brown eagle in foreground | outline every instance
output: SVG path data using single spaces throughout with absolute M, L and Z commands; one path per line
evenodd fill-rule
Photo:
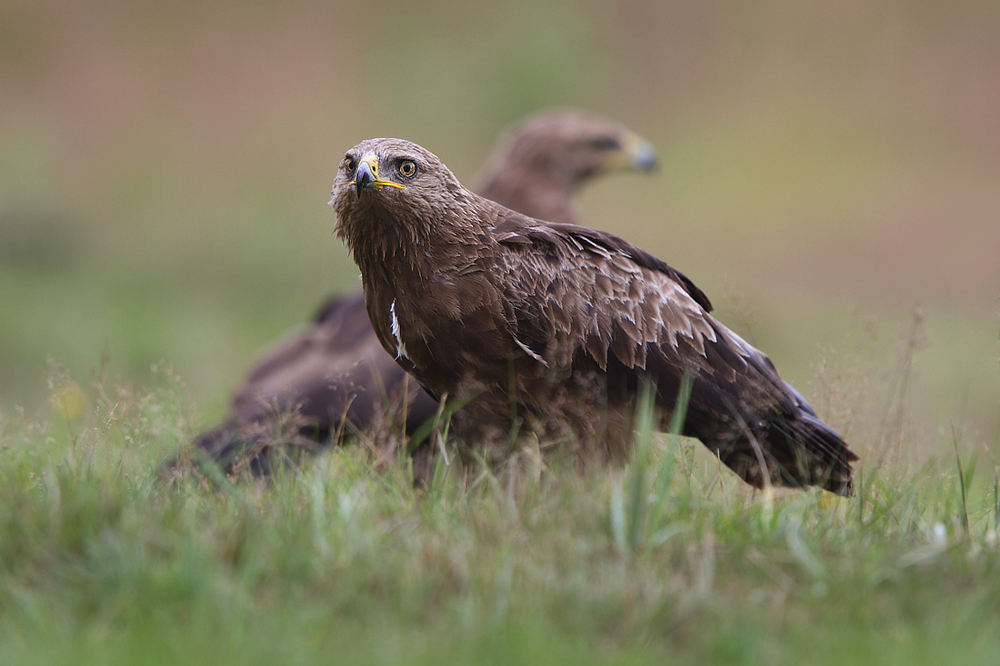
M 407 429 L 411 431 L 435 415 L 439 406 L 381 347 L 369 321 L 361 291 L 355 294 L 327 300 L 311 324 L 276 347 L 257 362 L 232 400 L 229 422 L 200 436 L 195 444 L 230 472 L 235 462 L 246 462 L 255 473 L 268 471 L 267 446 L 283 436 L 276 432 L 291 425 L 291 442 L 311 446 L 355 429 L 366 432 L 405 413 Z M 573 197 L 582 185 L 597 176 L 619 170 L 649 171 L 656 166 L 656 153 L 650 143 L 611 119 L 576 110 L 555 110 L 538 113 L 515 126 L 498 142 L 480 179 L 479 194 L 534 217 L 561 223 L 577 222 Z
M 769 358 L 710 316 L 710 301 L 686 276 L 617 236 L 570 224 L 546 224 L 467 191 L 439 159 L 418 145 L 398 139 L 371 139 L 348 150 L 338 170 L 331 203 L 337 215 L 336 230 L 360 267 L 367 310 L 381 345 L 434 397 L 469 401 L 459 413 L 464 444 L 483 448 L 496 441 L 503 448 L 520 425 L 537 434 L 540 444 L 571 442 L 580 451 L 595 450 L 611 459 L 628 455 L 638 394 L 643 386 L 653 386 L 659 427 L 666 428 L 683 384 L 691 387 L 682 433 L 699 439 L 750 485 L 819 486 L 845 496 L 851 492 L 852 462 L 857 458 L 837 433 L 819 419 L 803 397 L 780 378 Z

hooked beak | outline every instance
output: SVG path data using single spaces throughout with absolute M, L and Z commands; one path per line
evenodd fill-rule
M 374 188 L 380 190 L 386 187 L 391 187 L 397 189 L 405 189 L 405 186 L 388 179 L 383 179 L 378 177 L 378 158 L 374 155 L 365 155 L 360 161 L 354 179 L 347 184 L 355 188 L 356 196 L 360 197 L 363 191 L 370 188 Z
M 368 161 L 364 160 L 359 164 L 355 178 L 354 183 L 357 197 L 360 197 L 362 191 L 373 184 L 377 178 Z

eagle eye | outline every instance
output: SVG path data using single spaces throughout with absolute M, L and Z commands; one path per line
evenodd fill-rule
M 343 168 L 348 172 L 352 172 L 356 166 L 356 162 L 354 158 L 350 155 L 345 155 L 342 164 Z
M 399 164 L 398 171 L 404 177 L 411 178 L 417 174 L 417 164 L 412 160 L 404 160 Z
M 591 147 L 598 151 L 606 151 L 619 150 L 621 147 L 619 141 L 613 137 L 601 137 L 591 140 Z

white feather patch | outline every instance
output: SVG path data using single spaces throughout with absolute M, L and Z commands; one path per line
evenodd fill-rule
M 549 365 L 545 359 L 533 351 L 519 340 L 515 336 L 513 339 L 516 344 L 532 358 L 544 365 L 542 366 L 548 367 Z
M 400 333 L 400 328 L 398 319 L 395 312 L 395 298 L 390 307 L 390 313 L 391 319 L 390 323 L 391 327 L 391 331 L 397 343 L 396 350 L 396 359 L 407 358 L 405 343 L 402 340 Z
M 580 242 L 585 243 L 591 248 L 591 250 L 600 255 L 606 259 L 610 259 L 612 255 L 607 249 L 601 246 L 586 236 L 580 236 L 578 240 L 578 246 Z

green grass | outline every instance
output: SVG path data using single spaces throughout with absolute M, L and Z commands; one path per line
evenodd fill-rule
M 899 445 L 887 439 L 856 442 L 864 456 L 856 498 L 842 499 L 817 492 L 753 492 L 693 443 L 670 435 L 642 436 L 633 464 L 623 470 L 579 469 L 566 460 L 528 461 L 514 474 L 451 466 L 424 490 L 414 491 L 402 460 L 379 468 L 364 447 L 345 447 L 280 473 L 273 481 L 215 485 L 191 472 L 166 480 L 159 463 L 190 439 L 195 406 L 171 368 L 159 367 L 149 390 L 98 376 L 83 390 L 63 373 L 51 374 L 54 411 L 70 418 L 37 423 L 23 413 L 4 414 L 0 428 L 0 664 L 245 663 L 540 663 L 887 664 L 994 663 L 1000 644 L 996 473 L 953 447 L 913 470 L 878 448 Z

